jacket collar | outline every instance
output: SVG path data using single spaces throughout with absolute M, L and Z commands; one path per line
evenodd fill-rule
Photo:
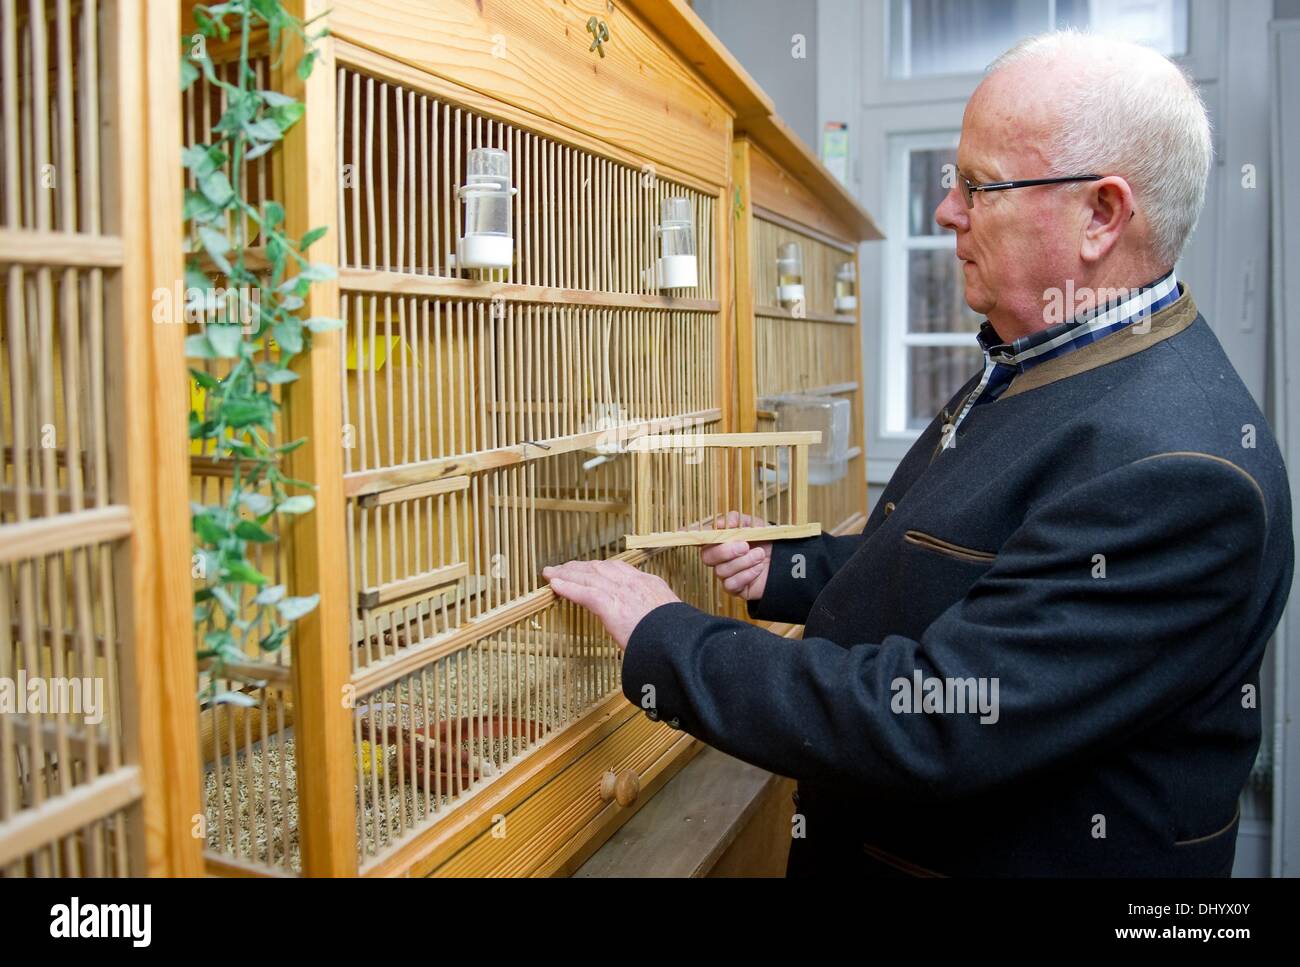
M 1151 315 L 1149 319 L 1116 332 L 1066 354 L 1047 360 L 1016 376 L 1000 397 L 1005 399 L 1096 368 L 1140 352 L 1181 332 L 1197 318 L 1198 311 L 1185 285 L 1179 281 L 1180 295 L 1176 301 Z

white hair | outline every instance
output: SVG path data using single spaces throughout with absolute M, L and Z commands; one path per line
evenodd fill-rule
M 1047 148 L 1051 170 L 1046 175 L 1098 174 L 1123 176 L 1135 193 L 1135 203 L 1151 224 L 1156 259 L 1165 266 L 1174 264 L 1196 224 L 1203 205 L 1213 150 L 1210 125 L 1206 109 L 1193 81 L 1175 64 L 1149 47 L 1093 34 L 1064 30 L 1027 38 L 996 59 L 987 69 L 990 74 L 1014 64 L 1032 60 L 1050 62 L 1067 58 L 1083 67 L 1074 94 L 1060 103 Z

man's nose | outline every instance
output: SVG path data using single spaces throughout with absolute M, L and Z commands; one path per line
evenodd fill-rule
M 966 206 L 962 194 L 954 183 L 936 209 L 933 217 L 940 227 L 956 232 L 966 231 L 969 227 L 969 211 Z

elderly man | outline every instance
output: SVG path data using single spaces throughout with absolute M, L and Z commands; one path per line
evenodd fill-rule
M 624 690 L 631 700 L 726 752 L 799 780 L 789 874 L 948 875 L 1228 875 L 1233 865 L 1240 794 L 1261 739 L 1258 669 L 1290 586 L 1293 558 L 1287 479 L 1275 439 L 1172 266 L 1199 216 L 1211 159 L 1210 127 L 1196 91 L 1172 63 L 1142 47 L 1067 32 L 1030 39 L 996 61 L 965 109 L 954 182 L 934 217 L 956 236 L 969 306 L 987 317 L 979 334 L 985 368 L 958 391 L 901 462 L 860 535 L 705 549 L 704 559 L 755 618 L 807 623 L 799 642 L 683 605 L 661 580 L 619 563 L 570 563 L 546 572 L 556 592 L 593 610 L 625 649 Z

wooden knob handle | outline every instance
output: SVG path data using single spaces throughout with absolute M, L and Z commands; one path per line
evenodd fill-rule
M 605 802 L 617 801 L 620 806 L 628 806 L 635 802 L 639 793 L 639 776 L 635 770 L 630 768 L 616 774 L 612 769 L 605 772 L 602 776 L 600 790 L 601 799 Z

